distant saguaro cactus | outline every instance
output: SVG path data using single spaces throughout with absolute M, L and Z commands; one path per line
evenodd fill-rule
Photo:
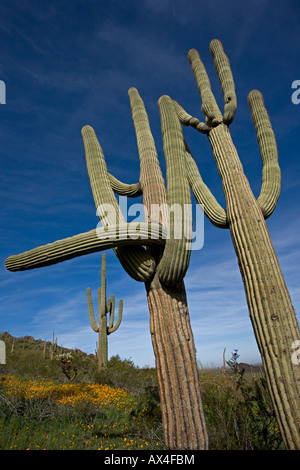
M 198 202 L 204 205 L 204 211 L 211 222 L 218 227 L 229 228 L 237 256 L 246 294 L 251 320 L 267 377 L 269 390 L 274 406 L 281 433 L 288 449 L 300 449 L 300 368 L 292 362 L 293 342 L 300 339 L 299 328 L 294 310 L 275 251 L 272 245 L 265 220 L 274 212 L 280 192 L 281 174 L 279 166 L 276 142 L 268 114 L 265 108 L 262 94 L 256 90 L 250 92 L 248 99 L 263 164 L 261 193 L 256 201 L 229 132 L 229 126 L 233 121 L 237 107 L 235 87 L 230 65 L 221 43 L 214 39 L 209 46 L 224 95 L 224 111 L 222 115 L 211 89 L 210 82 L 198 52 L 193 48 L 188 55 L 202 100 L 202 108 L 206 122 L 202 123 L 187 113 L 177 102 L 173 101 L 174 108 L 181 123 L 186 126 L 190 125 L 202 133 L 207 134 L 222 183 L 226 204 L 226 212 L 218 203 L 202 179 L 189 149 L 186 143 L 186 166 L 189 182 L 194 195 Z
M 87 288 L 87 296 L 89 317 L 91 325 L 94 331 L 98 333 L 99 337 L 97 357 L 98 361 L 98 370 L 105 369 L 107 368 L 108 356 L 108 340 L 107 336 L 114 332 L 119 328 L 122 319 L 123 305 L 123 300 L 120 298 L 117 319 L 114 325 L 115 302 L 115 298 L 113 294 L 107 301 L 106 294 L 106 256 L 104 253 L 102 257 L 101 282 L 101 286 L 98 290 L 98 302 L 99 324 L 98 326 L 95 319 L 91 292 L 91 288 Z M 107 315 L 109 312 L 109 320 L 107 323 Z
M 52 342 L 50 346 L 50 358 L 51 360 L 54 359 L 55 354 L 57 351 L 57 337 L 56 339 L 53 331 L 53 337 Z

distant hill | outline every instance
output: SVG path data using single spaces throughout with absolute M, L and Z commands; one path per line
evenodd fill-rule
M 91 358 L 95 358 L 95 354 L 88 354 L 77 348 L 71 349 L 60 346 L 57 341 L 58 340 L 54 336 L 53 341 L 47 341 L 40 339 L 36 339 L 32 336 L 27 335 L 22 337 L 16 337 L 12 336 L 9 332 L 2 332 L 0 335 L 0 339 L 6 343 L 7 347 L 10 345 L 12 349 L 18 348 L 18 350 L 23 349 L 44 349 L 49 351 L 49 348 L 56 346 L 57 352 L 63 353 L 64 352 L 68 352 L 73 353 L 84 356 L 87 356 Z
M 97 363 L 95 354 L 88 354 L 76 348 L 70 349 L 60 346 L 54 336 L 52 341 L 48 341 L 36 339 L 32 336 L 15 337 L 6 331 L 0 334 L 0 340 L 4 341 L 6 352 L 6 364 L 0 364 L 0 374 L 14 374 L 31 377 L 41 376 L 49 379 L 62 380 L 66 379 L 62 371 L 59 355 L 65 353 L 70 353 L 72 357 L 72 365 L 75 364 L 78 371 L 78 379 L 88 381 L 92 381 L 97 371 Z
M 242 362 L 238 364 L 238 366 L 241 371 L 243 370 L 246 372 L 260 372 L 264 370 L 263 365 L 261 364 L 252 365 L 245 363 Z

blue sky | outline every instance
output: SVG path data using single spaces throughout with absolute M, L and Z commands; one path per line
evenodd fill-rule
M 100 285 L 101 252 L 37 270 L 13 273 L 6 271 L 4 261 L 10 255 L 95 228 L 98 222 L 86 169 L 81 129 L 86 123 L 94 127 L 105 154 L 109 171 L 124 182 L 138 182 L 139 162 L 127 90 L 134 85 L 139 91 L 146 105 L 164 176 L 165 170 L 157 100 L 164 93 L 179 101 L 189 113 L 202 119 L 201 102 L 187 56 L 189 49 L 197 48 L 206 66 L 215 95 L 222 110 L 223 98 L 209 50 L 210 40 L 220 39 L 230 60 L 236 87 L 238 107 L 235 119 L 230 130 L 255 196 L 259 195 L 261 180 L 261 160 L 247 100 L 248 93 L 254 88 L 262 91 L 276 136 L 282 173 L 282 191 L 276 210 L 267 223 L 296 311 L 300 311 L 299 197 L 300 193 L 299 132 L 300 106 L 292 103 L 292 82 L 300 78 L 299 60 L 300 54 L 300 6 L 298 0 L 206 1 L 199 0 L 49 1 L 51 2 L 2 0 L 0 6 L 0 79 L 6 84 L 6 104 L 0 104 L 1 166 L 0 182 L 1 208 L 1 284 L 0 331 L 8 331 L 15 336 L 31 335 L 37 338 L 51 340 L 54 331 L 60 345 L 94 353 L 97 336 L 90 327 L 87 308 L 86 288 L 91 287 L 95 305 L 97 289 Z M 224 347 L 227 360 L 234 349 L 239 349 L 240 361 L 256 363 L 260 361 L 249 317 L 241 278 L 229 231 L 215 228 L 206 218 L 204 225 L 204 244 L 202 249 L 192 252 L 191 262 L 185 281 L 198 361 L 204 366 L 221 365 Z M 107 293 L 124 299 L 124 316 L 119 330 L 109 337 L 109 356 L 118 354 L 140 366 L 155 365 L 149 330 L 149 316 L 144 285 L 133 280 L 126 274 L 112 251 L 107 251 Z M 205 182 L 225 208 L 221 184 L 207 138 L 192 129 L 183 130 Z

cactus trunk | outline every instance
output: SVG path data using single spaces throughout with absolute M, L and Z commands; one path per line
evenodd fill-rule
M 170 286 L 166 287 L 160 284 L 157 274 L 153 281 L 146 286 L 150 316 L 150 326 L 152 342 L 156 360 L 156 365 L 159 383 L 165 442 L 166 446 L 170 449 L 204 450 L 208 448 L 208 439 L 205 420 L 201 398 L 195 348 L 188 310 L 184 283 L 180 282 L 176 287 Z
M 257 342 L 262 358 L 277 419 L 287 447 L 291 449 L 300 449 L 300 367 L 292 363 L 292 343 L 299 338 L 299 330 L 294 310 L 280 266 L 269 235 L 264 216 L 258 202 L 254 196 L 231 138 L 228 128 L 225 124 L 221 124 L 210 131 L 209 138 L 222 181 L 227 210 L 227 218 L 243 281 L 251 320 Z

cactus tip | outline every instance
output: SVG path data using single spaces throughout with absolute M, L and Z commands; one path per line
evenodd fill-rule
M 248 95 L 248 104 L 250 105 L 253 100 L 261 100 L 263 104 L 264 102 L 264 101 L 262 93 L 258 90 L 255 89 L 251 91 L 250 92 Z
M 217 47 L 221 47 L 223 50 L 223 46 L 220 40 L 215 38 L 216 39 L 211 40 L 209 48 L 212 53 L 213 48 Z

